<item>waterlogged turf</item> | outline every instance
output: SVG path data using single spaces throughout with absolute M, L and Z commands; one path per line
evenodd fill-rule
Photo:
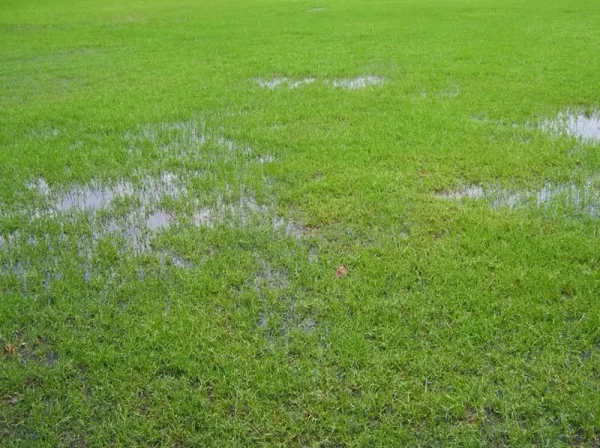
M 600 438 L 600 64 L 599 3 L 591 0 L 523 1 L 510 0 L 300 1 L 125 1 L 5 0 L 0 7 L 0 440 L 1 446 L 525 446 L 597 446 Z

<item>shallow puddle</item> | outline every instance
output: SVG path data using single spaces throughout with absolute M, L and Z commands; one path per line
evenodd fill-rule
M 295 89 L 302 86 L 303 85 L 313 84 L 316 80 L 313 78 L 304 78 L 306 79 L 302 79 L 293 81 L 289 81 L 288 84 L 291 89 Z
M 262 79 L 258 79 L 257 82 L 261 87 L 266 88 L 272 90 L 276 88 L 287 83 L 288 79 L 284 77 L 278 77 L 268 80 Z
M 161 211 L 153 213 L 147 218 L 146 222 L 146 226 L 149 230 L 154 231 L 159 231 L 168 228 L 172 223 L 174 219 L 174 215 Z
M 557 205 L 561 204 L 567 208 L 574 209 L 586 215 L 595 217 L 599 216 L 600 202 L 600 184 L 595 180 L 589 179 L 582 184 L 572 183 L 554 183 L 548 182 L 536 190 L 512 190 L 491 186 L 485 187 L 478 185 L 469 185 L 459 189 L 440 192 L 437 196 L 442 199 L 449 200 L 485 200 L 492 208 L 500 208 L 505 207 L 509 208 L 524 207 L 530 205 L 541 207 L 548 207 L 553 204 Z
M 353 78 L 337 79 L 328 81 L 328 84 L 332 86 L 332 87 L 341 88 L 352 90 L 362 89 L 371 86 L 380 86 L 384 84 L 384 79 L 377 76 L 358 76 L 360 77 Z
M 208 226 L 208 227 L 212 226 L 212 218 L 213 214 L 211 210 L 207 208 L 202 208 L 194 213 L 193 220 L 194 224 L 198 227 L 204 226 Z
M 204 122 L 194 119 L 187 121 L 164 122 L 152 125 L 146 125 L 139 128 L 137 132 L 126 132 L 125 139 L 133 144 L 144 142 L 157 143 L 162 139 L 167 143 L 190 143 L 198 145 L 202 145 L 206 143 L 207 139 L 205 126 Z
M 474 199 L 479 199 L 485 197 L 485 193 L 483 187 L 476 185 L 471 185 L 465 187 L 461 189 L 453 190 L 445 190 L 439 193 L 438 197 L 446 199 L 453 199 L 457 200 L 465 198 Z
M 276 217 L 273 221 L 273 228 L 276 230 L 283 230 L 286 234 L 294 237 L 299 239 L 303 236 L 304 232 L 302 227 L 291 221 L 286 220 L 281 217 Z
M 47 196 L 50 192 L 50 186 L 43 178 L 39 178 L 25 184 L 26 188 L 37 193 L 42 196 Z
M 284 77 L 276 77 L 272 79 L 258 79 L 257 82 L 261 87 L 266 88 L 270 90 L 280 87 L 287 87 L 291 89 L 295 89 L 300 87 L 306 85 L 312 84 L 316 82 L 316 78 L 291 79 Z
M 331 87 L 352 90 L 356 90 L 366 88 L 370 86 L 381 86 L 386 82 L 382 77 L 368 75 L 369 76 L 361 76 L 354 78 L 347 78 L 323 80 L 322 82 Z M 286 87 L 290 89 L 295 89 L 307 85 L 314 84 L 318 82 L 316 78 L 290 79 L 286 77 L 276 77 L 271 79 L 258 79 L 257 82 L 259 86 L 272 90 L 277 88 Z
M 53 207 L 57 212 L 67 212 L 75 210 L 80 211 L 97 211 L 109 205 L 114 199 L 132 195 L 134 191 L 133 186 L 128 183 L 118 183 L 111 187 L 100 188 L 93 186 L 86 186 L 74 189 L 62 195 L 54 202 Z
M 438 95 L 443 98 L 454 98 L 459 96 L 460 94 L 460 90 L 458 86 L 454 86 L 454 87 L 438 92 Z
M 309 250 L 308 257 L 308 261 L 310 264 L 314 264 L 318 262 L 319 261 L 319 257 L 317 249 L 314 247 L 310 247 Z
M 552 135 L 564 135 L 580 139 L 586 142 L 600 142 L 600 112 L 596 111 L 587 114 L 583 113 L 579 113 L 572 109 L 567 110 L 559 113 L 555 119 L 543 121 L 541 125 L 542 130 Z
M 138 253 L 151 252 L 150 241 L 155 233 L 171 228 L 178 220 L 190 223 L 198 227 L 212 228 L 220 224 L 230 227 L 239 226 L 261 226 L 275 230 L 282 229 L 288 234 L 298 238 L 302 237 L 302 228 L 295 224 L 273 216 L 271 205 L 259 203 L 253 195 L 247 195 L 231 200 L 228 187 L 212 204 L 201 204 L 188 189 L 185 178 L 172 172 L 163 172 L 156 178 L 147 176 L 135 182 L 123 181 L 111 185 L 94 182 L 87 185 L 74 187 L 64 192 L 51 188 L 42 178 L 27 184 L 28 188 L 43 194 L 46 204 L 41 208 L 28 212 L 32 221 L 42 218 L 77 220 L 83 213 L 92 228 L 91 240 L 83 241 L 81 253 L 87 258 L 91 258 L 94 248 L 105 238 L 117 238 L 124 243 L 123 248 Z M 177 217 L 172 213 L 164 209 L 164 203 L 167 198 L 192 205 L 192 210 Z M 127 202 L 119 204 L 119 208 L 115 208 L 114 201 L 119 198 L 127 198 Z M 9 244 L 3 237 L 0 241 L 0 249 Z M 271 156 L 260 156 L 264 163 L 272 160 Z M 33 240 L 29 244 L 36 244 Z
M 268 262 L 262 262 L 263 268 L 254 280 L 254 285 L 256 289 L 260 291 L 265 289 L 274 290 L 287 289 L 290 285 L 290 281 L 287 273 L 280 270 L 273 269 Z
M 429 92 L 422 89 L 415 97 L 420 99 L 440 97 L 438 98 L 454 98 L 460 96 L 460 90 L 458 86 L 454 86 L 444 90 Z
M 258 163 L 262 165 L 274 162 L 275 160 L 274 156 L 270 155 L 262 155 L 264 156 L 259 156 L 257 159 Z
M 300 322 L 298 325 L 299 330 L 303 332 L 304 333 L 311 333 L 315 331 L 317 326 L 317 324 L 315 320 L 311 317 L 309 317 Z
M 30 132 L 31 137 L 35 138 L 44 139 L 53 139 L 57 137 L 58 137 L 59 133 L 60 133 L 58 129 L 50 127 L 44 127 L 46 128 L 32 129 Z
M 45 180 L 39 179 L 26 185 L 29 189 L 37 192 L 46 199 L 47 204 L 44 208 L 34 211 L 33 217 L 39 217 L 61 213 L 96 212 L 103 209 L 108 209 L 116 199 L 131 197 L 138 199 L 144 206 L 155 205 L 167 197 L 176 198 L 187 194 L 187 189 L 183 180 L 175 174 L 168 172 L 164 172 L 157 179 L 149 176 L 144 178 L 136 185 L 131 182 L 121 181 L 111 185 L 95 182 L 85 185 L 74 187 L 66 191 L 58 191 L 51 189 Z
M 156 235 L 173 227 L 192 230 L 194 226 L 212 228 L 219 226 L 260 229 L 281 237 L 281 232 L 299 238 L 303 235 L 303 227 L 276 216 L 273 202 L 262 203 L 242 185 L 240 189 L 241 195 L 235 196 L 228 185 L 212 200 L 207 199 L 205 192 L 194 190 L 197 176 L 204 175 L 203 170 L 179 173 L 164 171 L 154 175 L 134 173 L 131 178 L 109 182 L 93 180 L 87 184 L 69 185 L 51 184 L 42 178 L 33 179 L 24 186 L 40 199 L 9 212 L 33 223 L 39 220 L 53 220 L 72 229 L 71 233 L 29 235 L 17 232 L 0 236 L 0 252 L 11 255 L 0 266 L 1 275 L 11 274 L 22 278 L 26 291 L 28 278 L 39 268 L 16 260 L 23 248 L 47 245 L 47 251 L 59 260 L 62 255 L 80 258 L 82 280 L 91 282 L 96 275 L 91 267 L 99 255 L 101 245 L 108 243 L 117 249 L 120 254 L 152 254 L 160 259 L 162 264 L 182 268 L 192 266 L 186 259 L 156 248 L 152 243 Z M 124 135 L 132 150 L 141 155 L 149 148 L 157 148 L 164 152 L 164 158 L 189 155 L 214 164 L 233 163 L 241 170 L 275 162 L 275 158 L 267 153 L 249 155 L 251 148 L 224 137 L 222 133 L 207 133 L 203 121 L 194 120 L 143 126 Z M 267 269 L 261 281 L 270 288 L 284 288 L 289 283 L 286 274 Z M 292 80 L 285 79 L 286 87 L 295 88 L 317 81 L 312 78 Z M 47 286 L 59 277 L 46 277 L 43 284 Z M 177 215 L 171 209 L 175 204 L 179 204 Z M 200 151 L 198 146 L 211 143 Z M 265 186 L 271 181 L 264 176 Z

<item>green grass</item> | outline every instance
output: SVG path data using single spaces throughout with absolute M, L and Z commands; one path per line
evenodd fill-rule
M 562 194 L 540 207 L 531 200 L 512 208 L 480 200 L 447 200 L 437 194 L 471 185 L 523 192 L 540 190 L 546 183 L 599 190 L 600 152 L 597 144 L 545 133 L 536 125 L 569 108 L 593 111 L 600 107 L 599 3 L 592 0 L 386 0 L 119 1 L 2 0 L 0 7 L 0 297 L 0 445 L 5 446 L 217 446 L 281 445 L 300 446 L 597 446 L 600 441 L 600 221 Z M 109 192 L 120 181 L 130 190 L 98 210 L 58 209 L 80 187 Z M 332 87 L 332 80 L 377 76 L 384 84 L 354 90 Z M 170 227 L 144 235 L 145 218 L 159 211 L 173 217 Z M 313 84 L 262 89 L 257 80 L 315 78 Z M 335 269 L 346 265 L 348 276 L 336 279 Z

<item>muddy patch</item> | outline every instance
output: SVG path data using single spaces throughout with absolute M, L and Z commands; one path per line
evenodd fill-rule
M 600 216 L 600 183 L 598 179 L 588 179 L 582 183 L 558 183 L 546 182 L 540 189 L 522 190 L 514 190 L 494 186 L 467 185 L 457 189 L 443 191 L 437 194 L 438 198 L 446 200 L 475 200 L 484 201 L 494 209 L 507 208 L 517 208 L 531 206 L 543 208 L 557 207 L 561 206 L 579 213 L 594 217 Z
M 600 111 L 596 110 L 588 113 L 579 112 L 573 109 L 568 109 L 559 113 L 556 118 L 542 121 L 541 125 L 541 129 L 551 135 L 556 136 L 566 136 L 576 138 L 588 143 L 596 143 L 600 142 Z

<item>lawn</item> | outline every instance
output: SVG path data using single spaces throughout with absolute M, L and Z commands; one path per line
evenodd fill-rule
M 0 446 L 13 446 L 598 446 L 600 439 L 600 3 L 594 0 L 137 0 L 0 0 Z

